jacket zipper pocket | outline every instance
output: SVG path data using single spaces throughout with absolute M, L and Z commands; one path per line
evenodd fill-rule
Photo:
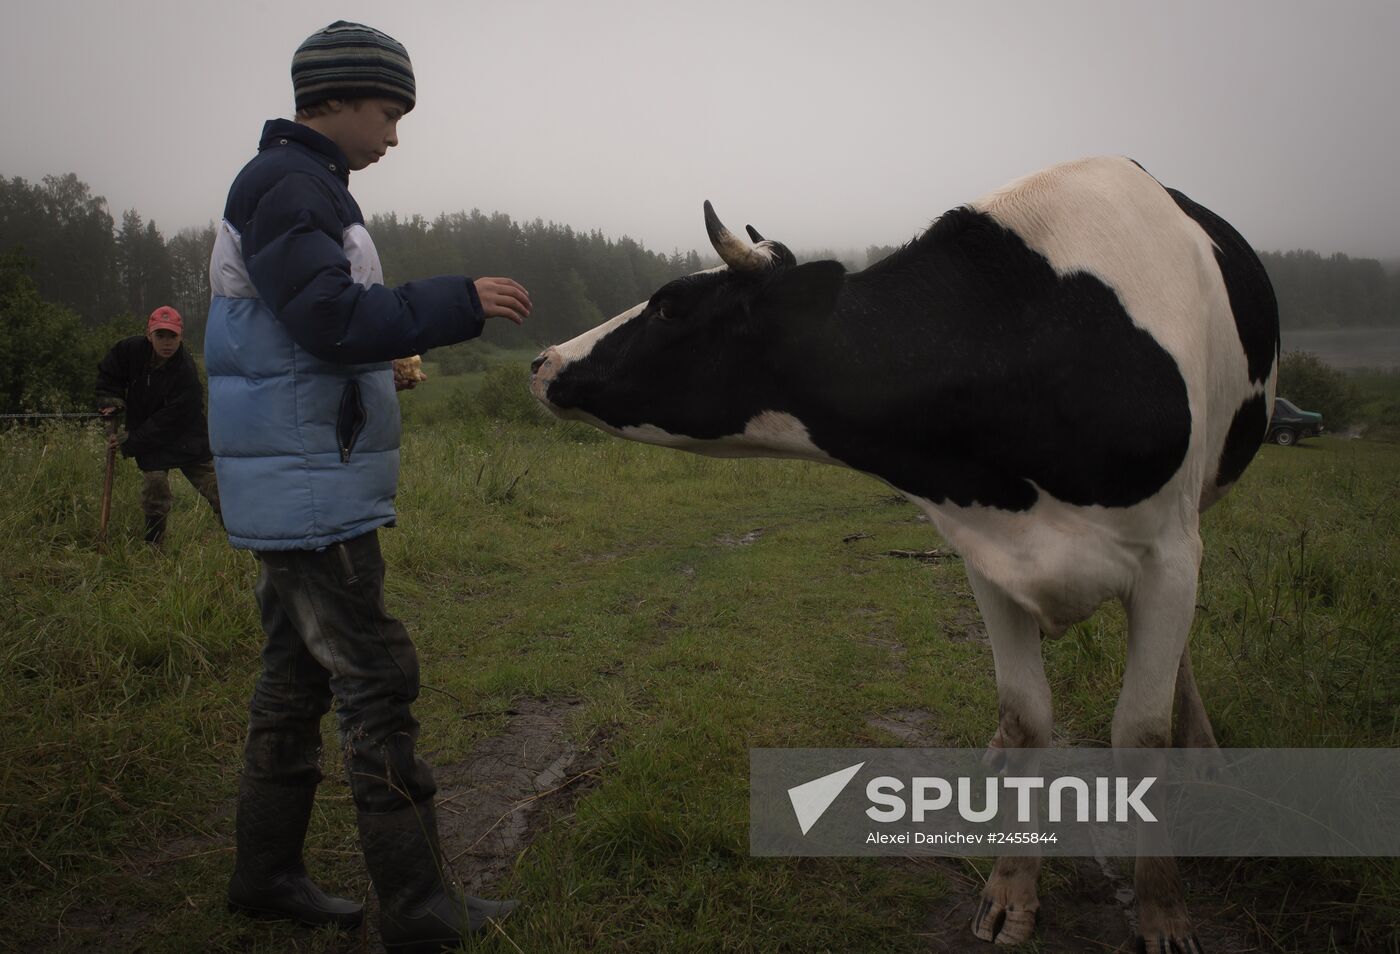
M 336 430 L 341 463 L 349 463 L 355 445 L 366 424 L 366 415 L 362 400 L 359 382 L 353 379 L 346 384 L 342 394 Z

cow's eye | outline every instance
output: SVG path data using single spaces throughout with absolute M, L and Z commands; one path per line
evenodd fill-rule
M 661 301 L 655 307 L 654 315 L 657 319 L 663 321 L 670 321 L 674 317 L 672 304 L 668 301 Z

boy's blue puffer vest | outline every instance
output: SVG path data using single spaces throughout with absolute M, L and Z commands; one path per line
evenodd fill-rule
M 483 318 L 471 279 L 453 275 L 386 289 L 378 256 L 347 186 L 348 172 L 343 154 L 330 140 L 300 124 L 277 119 L 266 124 L 259 153 L 234 180 L 209 266 L 212 296 L 205 346 L 210 398 L 209 428 L 227 531 L 234 547 L 258 550 L 316 549 L 350 539 L 393 521 L 399 462 L 399 410 L 389 360 L 476 336 Z

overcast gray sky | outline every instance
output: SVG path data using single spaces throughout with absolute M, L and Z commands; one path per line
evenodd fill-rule
M 5 0 L 0 49 L 0 174 L 34 179 L 74 171 L 119 214 L 134 207 L 168 234 L 218 218 L 231 177 L 254 152 L 262 120 L 291 114 L 290 58 L 303 37 L 338 18 L 367 22 L 405 43 L 416 69 L 419 105 L 400 125 L 401 146 L 350 183 L 365 212 L 436 213 L 476 207 L 634 237 L 655 250 L 706 248 L 700 205 L 708 197 L 732 229 L 748 223 L 796 248 L 857 249 L 906 241 L 944 210 L 1045 165 L 1094 153 L 1124 154 L 1234 223 L 1256 247 L 1400 257 L 1400 106 L 1400 1 L 1175 0 L 1171 2 L 866 0 L 856 2 L 461 0 L 238 2 L 203 0 Z

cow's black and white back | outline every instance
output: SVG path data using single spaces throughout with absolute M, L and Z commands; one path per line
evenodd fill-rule
M 707 228 L 726 266 L 670 282 L 642 304 L 536 359 L 531 389 L 555 414 L 583 419 L 619 436 L 712 455 L 799 457 L 856 468 L 888 482 L 925 510 L 943 537 L 962 554 L 992 642 L 1001 708 L 994 746 L 1034 749 L 1050 740 L 1050 693 L 1040 658 L 1040 634 L 1057 635 L 1110 599 L 1122 600 L 1130 622 L 1128 663 L 1113 726 L 1114 746 L 1168 745 L 1175 695 L 1178 744 L 1209 745 L 1215 741 L 1191 675 L 1186 636 L 1192 619 L 1201 554 L 1198 515 L 1238 480 L 1265 436 L 1277 373 L 1278 329 L 1274 295 L 1257 256 L 1233 227 L 1124 158 L 1091 158 L 1045 169 L 941 216 L 926 233 L 866 271 L 848 276 L 837 262 L 796 263 L 785 247 L 750 230 L 753 246 L 725 230 L 706 203 Z M 1028 938 L 1036 909 L 1035 864 L 1003 858 L 989 882 L 973 929 L 983 938 L 1015 943 Z M 1189 951 L 1190 930 L 1172 862 L 1142 857 L 1137 874 L 1145 935 Z

